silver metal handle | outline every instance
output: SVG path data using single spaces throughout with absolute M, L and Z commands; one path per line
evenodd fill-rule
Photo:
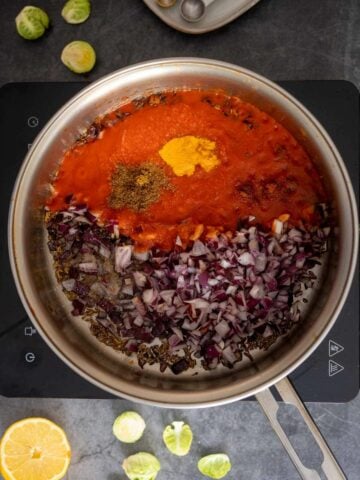
M 286 378 L 275 384 L 275 387 L 279 393 L 283 401 L 296 407 L 312 434 L 323 454 L 322 470 L 328 480 L 347 480 L 344 474 L 310 415 L 288 379 Z M 277 414 L 279 407 L 277 402 L 269 389 L 267 389 L 255 395 L 268 419 L 298 471 L 303 480 L 322 480 L 316 470 L 310 469 L 304 466 L 277 418 Z

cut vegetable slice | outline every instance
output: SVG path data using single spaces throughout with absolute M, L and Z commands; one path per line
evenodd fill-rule
M 220 479 L 227 475 L 227 474 L 231 469 L 231 463 L 229 457 L 225 454 L 218 453 L 220 454 L 212 454 L 204 457 L 199 460 L 198 464 L 198 468 L 200 472 L 204 475 L 214 479 Z
M 139 440 L 142 436 L 146 426 L 145 422 L 141 416 L 137 413 L 132 411 L 123 412 L 119 417 L 117 417 L 113 425 L 113 433 L 118 440 L 125 443 L 133 443 Z
M 79 24 L 85 22 L 89 18 L 91 11 L 91 7 L 90 0 L 68 0 L 65 4 L 62 10 L 61 14 L 64 19 L 67 23 L 74 24 Z
M 131 456 L 130 456 L 124 460 L 122 466 L 127 476 L 130 480 L 155 480 L 156 477 L 161 467 L 159 460 L 153 455 L 145 452 L 140 452 Z
M 49 420 L 44 418 L 26 418 L 11 425 L 6 431 L 1 441 L 0 450 L 0 462 L 1 473 L 5 480 L 29 480 L 29 478 L 39 480 L 61 480 L 65 475 L 70 463 L 71 451 L 65 432 L 60 427 Z
M 185 424 L 181 421 L 175 421 L 164 429 L 163 436 L 164 443 L 171 453 L 178 456 L 183 456 L 188 454 L 190 450 L 193 438 L 193 435 L 189 425 Z
M 94 48 L 87 42 L 78 40 L 72 42 L 65 46 L 63 50 L 61 55 L 61 59 L 65 66 L 75 73 L 85 73 L 91 71 L 95 64 L 96 60 L 96 54 Z
M 25 6 L 20 12 L 17 16 L 15 20 L 17 31 L 19 35 L 28 40 L 35 40 L 41 37 L 49 26 L 50 21 L 48 16 L 46 12 L 40 8 L 32 6 Z

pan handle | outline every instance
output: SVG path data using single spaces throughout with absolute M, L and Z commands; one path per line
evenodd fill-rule
M 274 385 L 283 401 L 296 407 L 307 425 L 323 454 L 322 470 L 328 480 L 346 480 L 345 476 L 313 420 L 289 380 L 285 377 Z M 322 480 L 316 470 L 305 467 L 291 444 L 289 439 L 282 427 L 277 418 L 277 413 L 279 406 L 269 388 L 255 395 L 268 419 L 298 471 L 303 480 Z

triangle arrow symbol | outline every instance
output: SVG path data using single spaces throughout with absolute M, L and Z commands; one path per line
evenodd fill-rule
M 344 350 L 344 347 L 336 342 L 332 340 L 329 340 L 328 347 L 328 351 L 329 357 L 332 357 L 341 352 Z
M 338 363 L 333 360 L 329 360 L 328 369 L 328 373 L 329 377 L 333 376 L 339 373 L 344 370 L 344 367 Z

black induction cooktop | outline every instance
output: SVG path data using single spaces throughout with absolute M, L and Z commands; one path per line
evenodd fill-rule
M 97 388 L 77 375 L 56 356 L 42 339 L 28 318 L 17 294 L 9 265 L 7 243 L 7 222 L 9 201 L 16 175 L 23 159 L 34 138 L 50 117 L 73 95 L 85 86 L 84 82 L 70 83 L 14 83 L 3 86 L 0 90 L 0 156 L 1 160 L 0 193 L 0 394 L 11 397 L 111 398 L 111 395 Z M 310 358 L 290 376 L 303 401 L 348 402 L 359 392 L 359 287 L 357 276 L 347 301 L 335 325 L 328 336 Z M 279 83 L 305 105 L 319 119 L 333 139 L 343 157 L 358 196 L 359 162 L 359 92 L 351 83 L 344 81 L 285 81 Z

